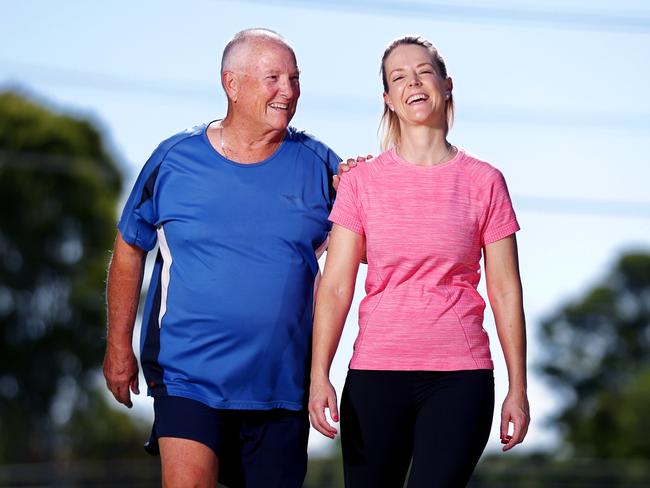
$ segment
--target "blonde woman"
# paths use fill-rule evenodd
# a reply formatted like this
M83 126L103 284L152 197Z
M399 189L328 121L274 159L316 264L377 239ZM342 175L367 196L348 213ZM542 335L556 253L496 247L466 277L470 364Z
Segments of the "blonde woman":
M332 439L338 431L327 422L324 409L338 422L337 396L329 380L329 370L352 299L359 262L365 247L368 265L365 296L359 308L359 331L341 401L341 434L346 487L402 487L411 461L409 487L465 487L489 437L494 405L493 363L483 322L484 301L476 290L480 277L480 260L483 255L488 293L508 371L509 389L501 410L501 440L506 451L523 441L529 424L529 410L526 390L526 338L515 234L519 228L503 176L496 168L446 141L453 114L453 85L441 56L431 43L419 37L403 37L392 42L385 50L381 66L384 89L383 146L385 153L342 176L330 220L334 223L324 273L316 299L309 409L312 426Z

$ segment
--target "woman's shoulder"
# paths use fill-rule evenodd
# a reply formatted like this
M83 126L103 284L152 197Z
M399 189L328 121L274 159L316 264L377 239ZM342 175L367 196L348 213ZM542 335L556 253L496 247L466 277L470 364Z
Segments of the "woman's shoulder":
M356 166L352 167L349 171L345 172L342 177L355 181L360 180L367 180L371 178L375 175L381 174L383 170L388 162L388 151L361 162L357 162Z
M493 163L463 148L458 147L458 150L461 154L462 166L472 179L476 181L484 181L502 177L502 173Z

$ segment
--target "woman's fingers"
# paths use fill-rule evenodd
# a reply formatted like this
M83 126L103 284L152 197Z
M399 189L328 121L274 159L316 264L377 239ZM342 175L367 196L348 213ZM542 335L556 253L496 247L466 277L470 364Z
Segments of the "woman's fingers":
M312 389L308 408L311 423L314 428L322 434L330 438L334 438L338 430L328 423L325 413L325 409L328 408L330 412L330 415L335 422L338 422L338 413L336 393L331 385L325 388L325 392L318 388L315 388L312 384Z

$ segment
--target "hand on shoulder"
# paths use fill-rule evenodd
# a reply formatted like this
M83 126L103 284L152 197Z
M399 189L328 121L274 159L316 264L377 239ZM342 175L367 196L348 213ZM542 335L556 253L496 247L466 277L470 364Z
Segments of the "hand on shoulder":
M357 159L352 158L348 158L345 162L341 162L338 167L337 175L333 175L333 186L335 191L337 191L340 179L340 176L344 173L349 171L353 168L357 166L357 163L362 162L370 161L374 157L371 153L366 156L357 156Z

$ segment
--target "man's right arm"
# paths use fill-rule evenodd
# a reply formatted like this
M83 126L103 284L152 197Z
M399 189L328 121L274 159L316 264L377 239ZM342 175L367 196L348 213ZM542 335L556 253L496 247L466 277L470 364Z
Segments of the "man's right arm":
M132 404L130 393L139 394L138 381L138 367L137 360L133 352L132 341L134 325L137 312L145 264L146 251L125 241L118 231L111 261L109 267L107 285L108 327L103 371L107 386L117 401L131 408Z

